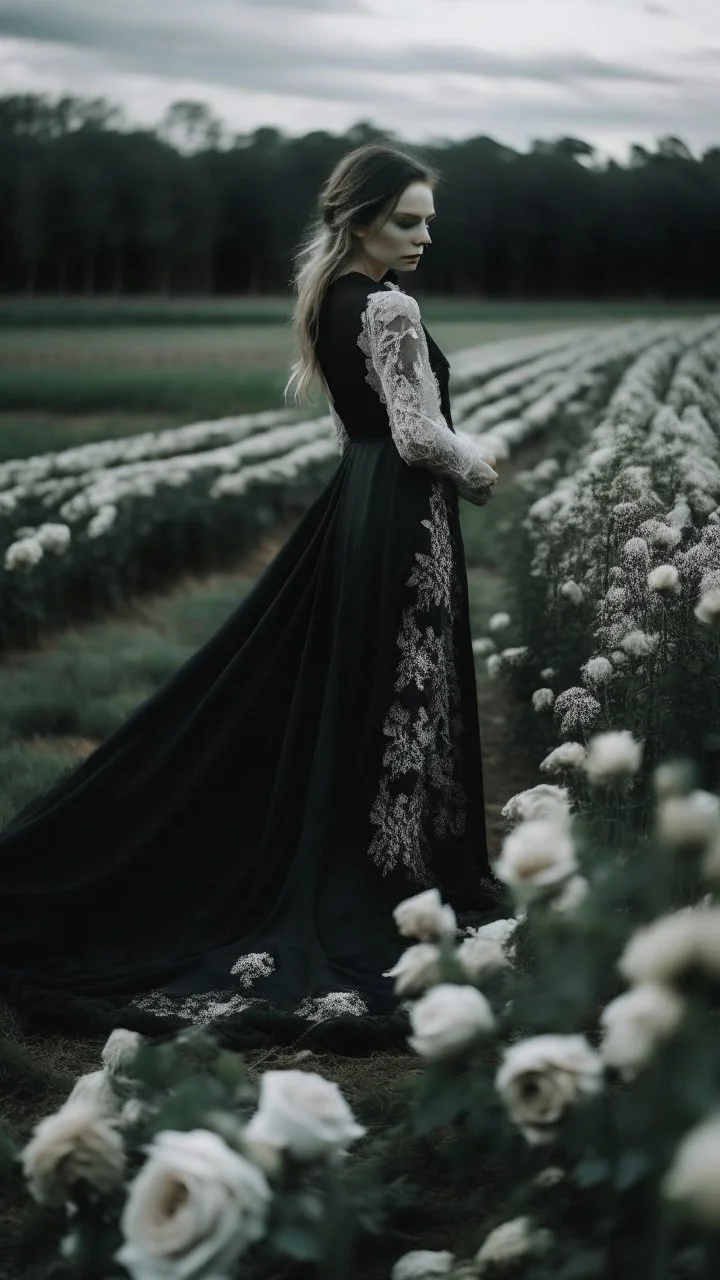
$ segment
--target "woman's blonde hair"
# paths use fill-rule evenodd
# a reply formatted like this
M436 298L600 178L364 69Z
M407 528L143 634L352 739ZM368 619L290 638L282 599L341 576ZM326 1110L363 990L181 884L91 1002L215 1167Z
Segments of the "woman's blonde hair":
M297 356L284 391L284 402L292 394L296 404L307 404L316 383L329 395L315 349L320 308L327 286L337 277L356 249L352 234L359 229L378 230L389 217L407 186L416 181L424 181L434 188L441 175L425 163L386 144L366 144L347 153L335 166L320 190L315 214L294 259L292 285L297 294L291 321L295 337Z

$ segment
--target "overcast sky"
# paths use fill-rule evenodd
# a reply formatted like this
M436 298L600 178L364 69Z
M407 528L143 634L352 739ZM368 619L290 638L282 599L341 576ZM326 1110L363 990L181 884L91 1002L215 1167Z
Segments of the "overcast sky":
M338 132L363 119L414 143L484 134L523 150L534 137L580 136L604 153L624 160L630 141L648 145L664 134L680 135L695 152L720 141L720 0L0 0L0 93L38 91L108 97L122 107L130 123L155 124L169 103L185 98L207 101L234 133L272 124L292 136L320 128Z

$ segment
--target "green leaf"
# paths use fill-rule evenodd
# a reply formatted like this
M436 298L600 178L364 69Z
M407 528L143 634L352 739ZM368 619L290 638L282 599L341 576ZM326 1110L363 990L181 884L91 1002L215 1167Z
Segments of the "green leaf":
M421 1136L433 1129L449 1123L468 1108L468 1090L464 1081L458 1080L440 1089L426 1098L418 1105L413 1120L413 1131L415 1136Z
M555 1280L589 1280L603 1273L605 1258L604 1251L600 1249L588 1249L575 1252L571 1258L555 1272Z
M300 1261L318 1261L322 1258L323 1242L323 1205L315 1194L305 1191L279 1193L275 1196L273 1217L269 1237L276 1249Z
M629 1149L620 1156L616 1166L613 1180L615 1187L619 1190L624 1191L629 1189L643 1179L651 1169L652 1163L645 1151Z
M611 1168L608 1160L595 1156L591 1156L580 1161L571 1174L572 1180L580 1187L593 1187L609 1181L611 1177Z
M299 1261L318 1261L321 1256L321 1249L317 1230L310 1225L297 1222L284 1222L277 1225L270 1233L271 1242L277 1250Z

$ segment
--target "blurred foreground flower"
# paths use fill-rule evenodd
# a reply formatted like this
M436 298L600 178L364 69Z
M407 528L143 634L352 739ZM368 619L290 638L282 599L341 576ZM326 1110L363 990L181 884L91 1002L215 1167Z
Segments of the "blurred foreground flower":
M496 1087L512 1119L530 1144L540 1144L552 1141L558 1124L567 1110L599 1092L603 1082L603 1067L601 1059L582 1035L561 1035L545 1034L520 1041L506 1049L496 1077Z
M546 819L555 821L562 825L568 824L571 816L568 791L563 787L553 784L538 784L511 797L502 808L501 815L507 821L515 823L537 819Z
M509 614L505 612L497 612L491 616L488 625L489 631L498 631L507 628L511 622L511 618Z
M314 1160L331 1156L365 1134L366 1129L357 1123L349 1106L337 1084L316 1073L299 1070L270 1070L261 1075L258 1109L246 1126L245 1135L249 1141L259 1141L281 1149L297 1160Z
M33 1136L22 1152L22 1166L31 1193L38 1202L50 1205L60 1205L73 1198L74 1193L82 1187L103 1195L112 1191L122 1184L125 1168L125 1156L122 1140L112 1119L91 1100L83 1100L76 1096L76 1100L68 1103L57 1112L41 1120L34 1128Z
M696 618L702 623L709 626L716 626L720 625L720 589L715 588L704 593L697 604L694 611Z
M551 688L539 688L532 693L532 704L534 711L539 712L552 708L555 695Z
M422 1056L428 1058L436 1058L451 1055L466 1048L478 1039L481 1034L491 1032L495 1025L491 1008L485 997L474 986L443 983L434 987L411 1008L410 1015L414 1035L408 1038L412 1048Z
M397 1260L391 1271L391 1280L430 1280L434 1277L445 1276L452 1270L455 1259L454 1253L446 1251L415 1250L407 1253Z
M568 771L578 770L584 766L587 750L582 743L570 741L561 744L555 748L544 758L539 767L541 771L553 774Z
M585 772L591 783L597 786L626 782L638 772L642 759L643 744L637 741L627 729L607 732L594 736L590 741L584 766Z
M232 1150L216 1133L200 1129L187 1132L161 1131L148 1149L148 1159L131 1184L120 1223L125 1242L115 1256L136 1280L153 1280L165 1275L177 1280L226 1280L233 1272L235 1263L249 1245L264 1236L272 1193L263 1173L245 1157Z
M668 1199L682 1203L690 1213L706 1227L716 1233L720 1227L720 1113L714 1113L690 1131L678 1147L672 1164L663 1182L663 1192Z
M438 889L432 888L402 901L394 909L393 916L399 932L403 936L416 938L420 941L434 941L444 935L452 935L457 929L457 920L452 907L443 903Z
M503 843L500 856L494 867L495 875L509 886L516 900L521 906L554 890L577 871L575 847L566 826L552 819L537 819L523 823L507 836Z
M475 1260L478 1265L478 1274L482 1275L488 1268L501 1267L515 1263L532 1254L542 1254L548 1249L552 1241L552 1234L547 1228L537 1228L529 1217L525 1216L507 1221L490 1232L475 1256Z
M673 1033L681 1021L684 1011L684 1003L673 991L657 983L648 982L641 984L618 997L607 1005L601 1015L600 1022L605 1035L599 1052L605 1064L618 1070L624 1079L632 1079L651 1059L658 1044Z
M641 928L631 937L618 963L619 970L628 981L636 985L643 983L671 984L680 980L690 969L698 969L715 979L720 979L720 909L703 907L679 911L660 917L648 925Z
M436 945L429 943L419 943L406 949L394 966L382 975L394 979L394 989L396 994L410 997L417 996L440 981L440 951Z

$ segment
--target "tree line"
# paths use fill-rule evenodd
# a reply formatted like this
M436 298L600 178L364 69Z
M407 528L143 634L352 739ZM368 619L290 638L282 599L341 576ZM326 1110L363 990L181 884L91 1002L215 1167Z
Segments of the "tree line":
M534 141L524 153L482 135L415 147L363 120L340 136L319 130L291 139L271 126L232 136L203 102L175 102L154 129L127 127L119 109L105 100L28 94L0 97L0 293L36 295L221 295L281 293L288 289L292 259L326 175L348 149L370 141L387 141L417 154L441 170L432 252L423 266L423 285L429 293L497 299L711 299L719 295L720 145L695 156L681 138L664 136L651 149L632 145L626 163L600 158L592 145L574 137Z

